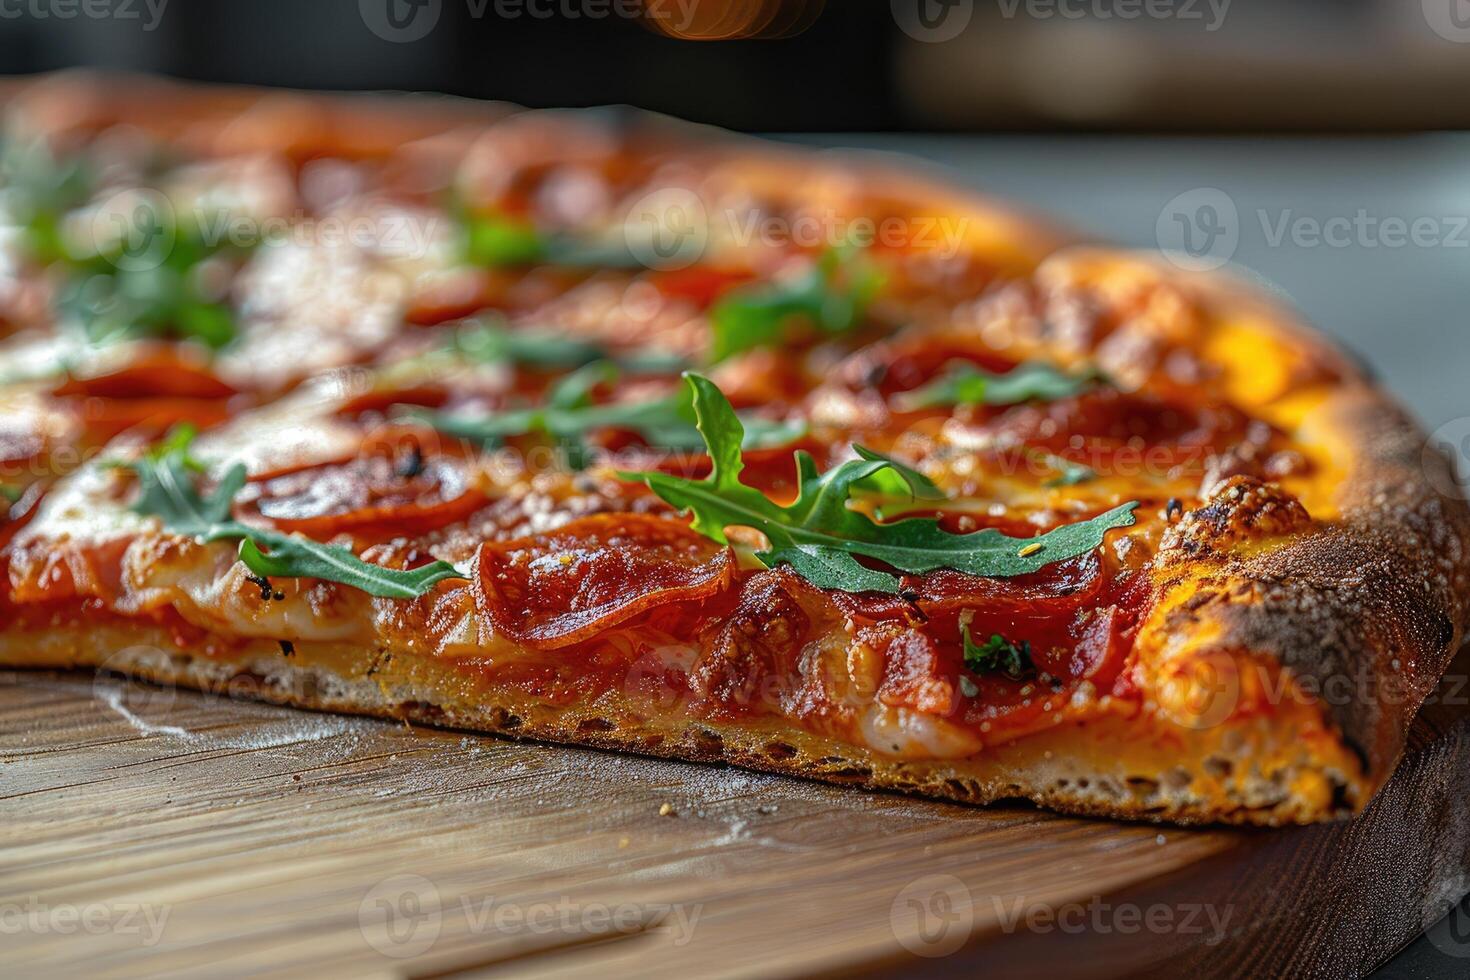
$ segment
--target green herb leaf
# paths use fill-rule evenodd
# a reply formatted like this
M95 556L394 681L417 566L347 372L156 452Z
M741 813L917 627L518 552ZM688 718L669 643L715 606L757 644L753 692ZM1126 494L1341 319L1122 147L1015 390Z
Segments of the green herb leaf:
M542 260L546 250L545 240L530 222L496 214L467 214L462 216L463 246L466 260L475 265L498 266L532 264Z
M683 359L669 352L657 350L640 351L615 357L601 344L551 331L532 327L512 328L506 323L487 319L469 321L454 332L446 350L473 363L495 363L504 362L536 369L549 370L576 368L598 361L611 361L620 367L635 373L666 373L678 370L685 366Z
M705 449L688 398L680 392L649 401L591 404L590 391L598 383L616 379L616 367L599 361L561 379L548 393L545 407L504 410L487 416L468 417L415 409L408 414L446 434L492 447L509 437L541 433L564 444L580 446L591 431L623 429L637 433L650 447L683 451ZM749 415L737 446L750 449L786 445L806 434L806 425L799 421L775 421Z
M887 456L872 451L860 446L853 446L854 451L862 460L886 462L889 466L872 474L857 484L861 489L884 496L893 497L909 496L923 500L946 500L946 494L925 475Z
M984 644L976 644L971 637L969 624L962 626L963 658L966 667L976 673L1001 673L1015 680L1018 680L1035 670L1029 641L1014 643L995 633Z
M606 357L606 350L597 344L548 331L529 328L513 329L506 324L483 320L469 321L454 333L449 345L450 351L476 363L495 363L505 361L522 366L545 369L575 368Z
M67 259L67 252L61 231L61 222L66 213L85 204L92 192L94 177L83 156L76 154L59 160L45 140L6 140L0 155L0 181L6 190L6 210L23 231L19 242L35 261L46 264Z
M567 410L586 408L592 404L592 395L597 386L615 384L621 373L615 363L605 360L592 362L558 379L547 391L546 400L548 407Z
M658 472L620 473L621 478L644 482L657 496L690 515L693 529L724 544L727 526L746 526L764 533L772 549L758 556L769 565L786 561L820 587L850 590L898 591L898 576L871 569L856 560L860 557L878 561L900 573L919 574L944 567L989 578L1029 574L1051 563L1082 554L1100 546L1107 531L1133 524L1133 501L1086 521L1065 525L1030 539L1012 538L993 528L965 534L943 532L935 518L914 518L879 524L847 506L855 491L877 473L903 470L889 459L870 452L820 474L810 454L795 453L800 485L795 503L779 506L758 490L742 483L742 423L717 387L706 378L686 372L699 429L714 465L709 477L698 481Z
M155 464L160 464L170 458L175 458L187 469L197 473L203 473L205 466L191 455L191 451L193 442L197 435L197 429L193 424L185 422L172 427L160 441L146 451L146 459Z
M1043 487L1052 488L1074 486L1089 482L1098 476L1097 472L1090 467L1077 463L1055 454L1043 453L1044 461L1058 471L1057 475L1043 481Z
M623 269L644 267L620 236L604 240L591 240L565 234L545 234L528 220L497 213L473 213L460 209L462 249L466 261L474 265L493 267L530 265L541 263L579 269L619 268Z
M189 456L193 433L183 428L172 431L156 448L131 465L139 480L140 490L132 509L139 514L160 518L169 531L205 541L239 540L241 560L256 574L283 577L307 577L342 583L379 597L416 598L440 581L464 577L453 565L439 560L412 570L397 570L363 561L347 548L322 544L303 537L247 526L231 518L232 502L246 483L246 469L242 463L229 468L212 493L202 496L195 482L200 465Z
M1025 362L1006 374L991 373L966 362L953 362L943 375L925 386L894 396L894 407L900 411L915 411L930 408L963 405L1011 405L1029 401L1053 401L1078 394L1098 379L1095 374L1070 375L1044 362Z
M24 492L22 487L15 485L0 483L0 498L10 504L14 504L19 501Z
M853 247L827 251L807 273L793 281L756 284L739 288L723 296L709 311L712 329L711 362L716 362L749 349L782 343L787 322L799 318L828 334L847 332L860 323L868 307L883 285L883 275Z
M69 256L61 263L67 273L56 302L60 322L80 331L87 342L98 344L139 337L165 337L199 341L216 350L230 344L237 336L237 325L231 307L201 292L196 267L232 245L206 243L201 228L173 226L161 215L151 214L147 244L157 241L167 248L155 262L139 260L136 265L121 260L121 245L87 256Z
M307 577L346 584L375 596L399 598L414 598L424 594L438 582L464 576L450 564L440 561L409 570L398 570L363 561L347 548L327 545L299 536L254 533L240 542L239 557L254 574L267 577ZM257 542L264 542L270 550L262 553Z

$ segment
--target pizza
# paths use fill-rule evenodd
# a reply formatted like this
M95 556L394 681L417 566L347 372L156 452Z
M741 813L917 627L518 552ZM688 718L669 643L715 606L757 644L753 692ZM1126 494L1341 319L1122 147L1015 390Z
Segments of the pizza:
M0 294L0 665L19 668L84 668L296 706L762 770L973 803L1020 797L1063 812L1177 822L1306 823L1359 812L1393 771L1412 718L1463 639L1470 591L1470 515L1444 459L1365 370L1258 291L1224 276L1085 241L893 161L799 151L639 116L544 112L448 101L195 88L138 79L53 76L7 89Z

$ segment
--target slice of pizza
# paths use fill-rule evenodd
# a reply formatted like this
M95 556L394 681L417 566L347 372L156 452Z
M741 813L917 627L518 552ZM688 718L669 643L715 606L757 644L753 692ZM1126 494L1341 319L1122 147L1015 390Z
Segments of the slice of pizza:
M14 91L8 115L5 288L0 290L0 477L10 502L0 532L0 665L88 668L285 704L753 768L977 803L1018 796L1069 812L1186 822L1293 823L1356 813L1392 773L1412 717L1463 638L1470 590L1470 513L1444 458L1357 365L1245 287L1146 257L1080 245L991 204L874 163L802 154L654 122L353 101L60 77Z

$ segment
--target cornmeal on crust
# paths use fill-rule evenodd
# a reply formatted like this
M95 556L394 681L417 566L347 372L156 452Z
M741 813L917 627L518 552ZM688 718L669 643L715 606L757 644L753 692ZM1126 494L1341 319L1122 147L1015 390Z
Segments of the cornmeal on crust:
M0 533L0 665L107 670L231 696L759 769L975 803L1019 796L1067 812L1180 822L1303 823L1357 813L1394 770L1411 720L1464 638L1470 589L1470 514L1443 456L1359 366L1247 285L1151 257L1083 243L895 163L800 152L674 124L441 101L328 97L65 75L9 87L8 134L90 167L95 183L57 219L63 237L117 196L157 191L182 216L205 204L289 233L211 255L184 274L215 285L147 323L80 342L67 288L110 269L35 245L37 205L10 253L0 303L0 478L15 501ZM794 450L827 474L869 451L897 461L909 484L856 483L847 504L863 535L918 514L953 536L994 529L1029 566L902 567L859 549L866 571L801 565L748 526L694 519L639 471L706 480L712 436L678 415L683 369L704 375L744 422L743 481L783 507L796 497ZM703 240L699 257L682 264L657 251L605 258L649 214L648 201L676 200ZM206 535L150 502L144 482L170 451L198 500L221 499L228 533ZM1054 534L1132 505L1131 517L1053 560ZM337 549L357 571L280 563L302 543ZM422 232L409 243L328 240L333 227ZM861 221L893 233L858 250L820 238ZM229 325L227 337L191 333L201 304ZM165 440L184 423L200 430L185 450Z

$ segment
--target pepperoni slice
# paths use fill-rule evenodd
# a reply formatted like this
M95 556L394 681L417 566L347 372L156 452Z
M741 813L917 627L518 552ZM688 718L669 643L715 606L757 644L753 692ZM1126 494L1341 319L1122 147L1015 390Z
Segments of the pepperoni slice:
M207 365L178 351L158 347L144 351L120 369L86 378L70 377L55 388L51 394L60 399L72 399L90 442L102 443L125 431L136 430L145 434L159 434L174 425L187 422L204 429L224 422L232 412L228 401L240 393L237 389L216 377Z
M1153 397L1102 388L1046 404L1013 406L988 423L987 430L1009 441L1043 448L1059 453L1082 446L1096 452L1111 450L1140 440L1148 446L1211 447L1218 451L1240 440L1248 422L1242 413L1228 406L1197 407L1175 404Z
M735 569L732 552L691 531L684 523L648 515L612 514L580 518L551 533L509 542L487 542L480 547L477 603L497 632L514 641L542 649L557 649L591 639L603 630L669 604L708 599L730 587Z
M417 386L365 392L349 399L337 409L336 414L344 418L351 418L370 413L386 414L396 405L411 405L432 408L442 407L449 399L448 389L438 385L426 384Z
M410 297L404 316L407 322L420 326L432 326L463 317L495 304L514 280L513 275L496 271L477 269L461 269L451 275L432 280L417 287Z
M79 414L89 441L98 444L106 442L122 432L131 431L147 435L160 435L179 423L189 423L200 429L212 428L227 420L231 413L225 401L190 398L109 398L92 397L81 400Z
M68 378L52 392L59 397L76 396L115 399L155 399L169 397L184 399L227 399L238 393L237 389L216 377L206 366L165 351L156 351L141 356L131 363L115 371L87 378Z
M653 283L662 294L671 298L688 300L701 309L707 308L726 291L753 278L750 273L736 270L727 270L695 265L684 269L659 272L652 276Z
M395 452L365 453L352 459L314 465L261 478L243 490L237 508L243 516L264 518L281 530L323 540L344 532L365 536L398 536L425 533L466 517L486 502L486 497L472 486L469 464L461 458L447 455L427 455L414 443Z
M877 694L878 700L889 706L908 706L920 711L941 716L949 716L956 707L956 685L959 674L960 657L957 651L945 650L928 635L915 629L908 629L891 638L884 651L883 678Z

